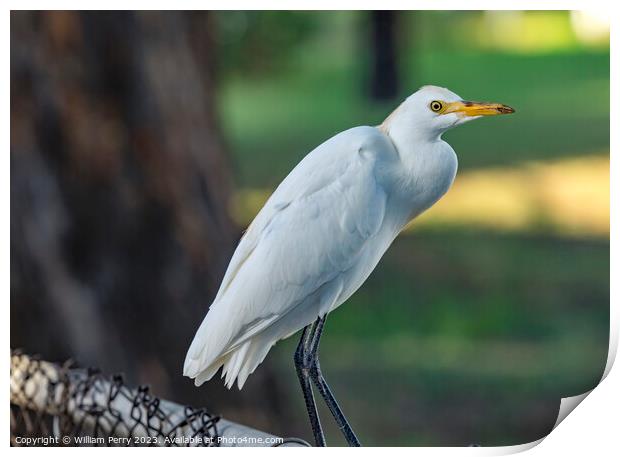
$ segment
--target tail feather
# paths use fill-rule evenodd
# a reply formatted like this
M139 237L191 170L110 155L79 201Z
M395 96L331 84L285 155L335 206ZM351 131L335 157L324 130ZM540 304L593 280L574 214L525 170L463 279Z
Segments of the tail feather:
M233 352L231 357L224 365L223 373L225 373L225 384L227 388L231 388L244 362L247 353L253 341L249 340L244 343L237 349Z
M198 386L212 378L223 365L222 377L225 377L227 387L230 388L246 364L246 359L253 358L252 354L256 351L255 346L265 346L256 342L265 340L263 331L280 317L274 314L256 320L252 323L243 325L242 332L223 318L226 309L225 304L217 302L213 304L200 326L190 346L185 360L183 372L184 376L196 379L194 383ZM250 374L264 358L273 343L267 343L267 349L260 351L262 357L250 370ZM244 385L245 379L241 383L237 382L240 388Z
M205 382L211 379L217 372L222 365L230 358L230 354L228 354L218 359L213 363L198 373L195 377L195 385L198 386L202 385Z
M244 363L237 376L237 380L238 388L241 389L245 383L250 374L252 374L256 369L264 360L274 343L262 344L255 342L252 346L251 350L247 355Z
M227 329L221 326L212 325L212 321L217 320L217 307L212 307L205 317L196 333L188 351L185 359L183 371L184 376L195 378L201 373L209 370L210 367L215 364L226 354L225 345L229 338L228 334L225 333Z
M247 342L248 346L247 350L238 353L238 357L234 360L231 358L227 365L227 387L231 388L236 378L238 390L241 390L250 374L254 372L259 365L263 362L269 351L276 342L261 336L259 336Z
M252 374L263 361L274 343L261 338L257 338L249 340L234 350L218 359L195 375L195 385L198 386L209 380L216 374L220 367L222 367L221 377L225 379L225 384L227 388L231 389L236 380L238 388L241 390L250 374Z

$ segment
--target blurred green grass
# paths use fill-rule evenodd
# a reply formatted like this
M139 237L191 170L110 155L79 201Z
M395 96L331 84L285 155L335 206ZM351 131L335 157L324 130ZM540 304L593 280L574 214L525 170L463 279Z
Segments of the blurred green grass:
M555 239L457 231L440 231L399 237L364 286L346 303L330 315L321 347L321 365L341 404L368 445L511 445L532 441L543 436L555 422L560 398L579 394L596 386L604 369L608 349L609 251L607 241ZM273 352L298 422L305 423L304 408L291 363L296 337L277 344ZM324 416L333 444L343 444L326 410ZM297 432L309 439L307 427Z

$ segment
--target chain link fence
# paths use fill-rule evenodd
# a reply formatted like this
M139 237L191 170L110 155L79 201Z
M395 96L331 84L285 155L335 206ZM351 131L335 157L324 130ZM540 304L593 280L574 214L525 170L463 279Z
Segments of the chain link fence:
M60 366L17 351L12 351L10 375L10 437L12 446L270 446L309 446L305 441L294 438L282 438L228 421L201 408L194 408L163 400L151 394L147 386L129 388L119 374L108 378L97 370L73 368L70 362Z

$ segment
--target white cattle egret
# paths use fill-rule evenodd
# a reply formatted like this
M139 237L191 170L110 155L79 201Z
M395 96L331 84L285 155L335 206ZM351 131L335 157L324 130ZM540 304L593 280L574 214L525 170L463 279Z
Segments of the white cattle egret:
M280 184L250 225L233 255L217 294L198 330L188 351L184 365L184 375L194 379L197 387L212 378L220 367L228 389L236 380L239 390L276 342L304 329L294 359L317 445L326 445L312 392L311 381L316 386L350 445L360 445L323 377L319 366L318 345L327 314L345 302L365 281L395 238L407 223L438 201L452 185L457 169L457 158L451 146L440 138L446 130L476 118L515 112L512 108L502 104L465 101L449 90L434 86L425 86L410 96L378 127L362 126L344 131L329 139L307 155Z

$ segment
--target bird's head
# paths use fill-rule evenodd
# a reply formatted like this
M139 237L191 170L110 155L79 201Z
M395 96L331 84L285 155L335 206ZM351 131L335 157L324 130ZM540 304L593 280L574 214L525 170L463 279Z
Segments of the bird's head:
M389 133L407 132L419 138L437 139L448 129L483 116L490 116L513 113L514 109L506 105L498 103L476 102L464 100L459 96L448 89L435 86L423 86L404 101L382 124L382 129Z

